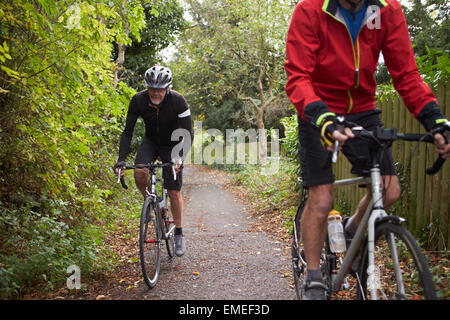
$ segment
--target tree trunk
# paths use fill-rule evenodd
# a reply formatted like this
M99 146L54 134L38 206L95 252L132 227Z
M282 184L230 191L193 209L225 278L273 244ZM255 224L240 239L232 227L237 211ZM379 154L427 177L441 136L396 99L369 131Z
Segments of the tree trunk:
M264 108L261 107L257 109L257 124L259 135L259 154L260 164L265 165L267 161L267 140L264 123L263 118L264 120Z
M117 58L115 62L114 75L114 88L116 88L120 80L119 79L119 73L122 68L123 64L125 61L125 57L126 45L124 44L118 44L118 54Z

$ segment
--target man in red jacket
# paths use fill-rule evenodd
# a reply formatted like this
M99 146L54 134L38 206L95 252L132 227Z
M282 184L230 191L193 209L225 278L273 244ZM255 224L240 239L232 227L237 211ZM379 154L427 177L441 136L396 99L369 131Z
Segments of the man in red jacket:
M381 51L393 80L393 84L411 113L428 131L436 128L449 126L448 122L441 113L437 100L418 72L406 23L400 4L395 0L304 0L297 5L292 17L287 37L285 69L288 77L286 88L287 95L298 111L300 154L303 183L309 190L309 197L302 216L302 231L307 269L303 295L304 299L325 299L325 288L320 270L320 254L326 234L327 215L332 208L332 185L334 178L331 167L324 169L319 165L327 156L335 139L342 144L347 141L342 150L355 168L359 161L368 156L368 147L353 137L350 130L341 133L337 131L334 122L337 115L345 115L347 120L355 122L369 130L383 125L379 116L382 111L375 107L376 82L374 76ZM381 171L386 192L384 200L385 208L389 208L400 196L400 187L393 163L392 152L388 151L382 160ZM361 201L355 213L346 224L346 235L353 235L372 197L368 192ZM450 157L450 147L441 134L435 134L436 151L446 158ZM321 141L325 143L328 149L322 148Z

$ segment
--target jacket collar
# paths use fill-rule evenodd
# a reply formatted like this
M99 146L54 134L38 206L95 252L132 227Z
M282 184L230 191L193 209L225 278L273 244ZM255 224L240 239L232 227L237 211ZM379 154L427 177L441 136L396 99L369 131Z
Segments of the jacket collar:
M325 12L330 14L334 16L336 16L336 15L338 11L338 0L325 0L321 9ZM365 0L368 7L372 5L378 6L380 9L389 5L388 4L385 0Z
M335 19L345 24L345 21L343 16L339 9L338 0L325 0L322 7L322 11L331 16ZM390 5L384 0L365 0L368 8L375 6L381 9ZM362 24L363 27L368 22L375 18L378 13L377 11L367 10L366 15Z

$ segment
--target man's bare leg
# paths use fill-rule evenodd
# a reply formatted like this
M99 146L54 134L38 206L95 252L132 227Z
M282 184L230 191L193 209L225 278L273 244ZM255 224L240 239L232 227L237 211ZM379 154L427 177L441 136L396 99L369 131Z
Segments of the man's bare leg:
M397 176L393 175L383 176L381 180L382 180L382 187L384 191L384 186L386 186L386 191L383 195L383 200L384 208L387 212L393 204L400 198L400 193L401 193L399 181ZM372 199L371 186L367 186L367 192L364 196L359 203L354 215L351 217L346 226L346 230L354 233L359 225L366 211L369 204Z
M171 209L175 224L176 228L182 228L182 217L184 206L182 195L180 190L168 190L168 195L170 199Z
M149 183L149 170L145 168L140 168L142 169L135 169L134 172L134 176L136 185L143 196L145 197L147 193L146 192L146 188L150 188Z
M303 240L306 260L308 269L320 269L320 256L326 236L327 228L327 219L329 211L332 209L332 188L331 184L310 187L308 190L308 198L301 220L301 232Z

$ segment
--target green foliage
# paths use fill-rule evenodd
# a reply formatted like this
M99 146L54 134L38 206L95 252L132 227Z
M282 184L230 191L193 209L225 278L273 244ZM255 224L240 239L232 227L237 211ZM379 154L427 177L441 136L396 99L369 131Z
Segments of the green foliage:
M450 50L450 2L443 0L411 0L409 6L402 6L404 11L419 71L426 83L435 88L439 82L446 83L450 70L449 54ZM377 98L381 100L390 95L395 93L390 76L384 63L381 63L375 75L378 84L377 93Z
M450 4L447 0L410 0L410 6L403 6L403 8L408 26L409 32L413 43L415 47L414 49L416 56L422 56L426 55L428 50L427 47L436 50L442 50L448 53L450 49Z
M113 65L111 54L113 42L131 43L130 35L139 38L139 32L145 24L142 5L136 0L90 1L11 0L0 3L0 102L0 169L2 173L0 180L0 224L2 241L0 269L1 277L1 294L5 296L22 293L24 288L44 280L53 285L62 281L68 264L77 264L86 275L100 267L104 256L99 249L101 233L96 225L110 215L108 200L113 196L111 170L114 161L120 128L130 98L135 91L121 82L115 89L113 83Z
M4 208L0 209L0 230L3 246L0 257L0 295L7 297L18 296L23 293L26 287L41 283L48 289L53 289L55 284L64 283L67 276L66 270L68 266L76 264L83 272L83 276L88 276L96 271L108 268L109 260L104 258L108 255L101 249L101 234L96 227L87 223L87 219L84 221L71 226L69 222L63 222L67 217L68 210L67 203L50 199L42 199L40 203L29 203L21 207L8 209ZM100 255L104 259L99 259Z
M293 116L283 118L279 121L284 126L285 130L285 138L281 139L283 143L283 150L288 158L295 163L298 159L298 150L299 146L298 139L298 124L297 115L291 115Z
M255 211L263 214L269 212L282 215L285 225L288 229L292 229L292 221L300 200L300 193L296 191L292 173L295 168L295 164L285 158L281 158L278 172L274 175L263 175L259 166L248 165L241 171L234 176L233 180L235 184L246 186L246 189L252 198L253 202L258 205Z
M163 49L169 46L175 39L178 34L183 31L187 26L186 22L183 17L183 8L174 0L169 1L156 1L156 3L151 3L144 1L142 3L145 15L145 26L140 34L139 40L134 37L131 45L126 49L126 57L124 65L127 69L135 74L142 76L148 68L154 64L158 58L158 53ZM143 82L139 80L139 85ZM165 57L160 57L164 60Z
M449 53L441 50L436 50L430 49L427 45L426 50L427 54L417 58L416 60L420 73L423 77L424 81L434 88L438 88L437 87L439 83L447 83L450 73L450 60Z
M426 45L426 54L416 58L416 61L419 72L424 80L430 87L435 88L441 83L445 83L448 81L450 73L450 58L449 53L442 50L437 50L431 49ZM388 79L386 74L387 70L383 65L377 73L377 82L381 81L377 87L377 99L383 100L385 98L390 96L397 93L396 92L393 86L391 78Z
M282 150L285 155L294 166L291 170L291 179L295 185L295 191L301 191L301 185L297 179L297 178L301 176L301 169L298 156L299 145L298 136L298 122L296 114L289 117L281 118L280 123L285 127L285 137L281 139L282 143Z
M285 57L285 37L293 7L290 1L265 1L263 6L260 1L251 0L241 1L232 0L210 1L201 1L189 0L187 2L192 21L191 25L181 37L177 55L173 68L180 79L177 84L185 95L190 97L193 113L198 116L207 118L211 112L230 112L230 103L236 104L240 101L241 109L233 112L233 118L237 120L239 126L244 120L247 126L257 124L258 108L263 108L262 114L270 108L277 109L287 104L284 93L285 73L282 67ZM261 121L257 127L262 128ZM277 119L271 125L275 126Z

